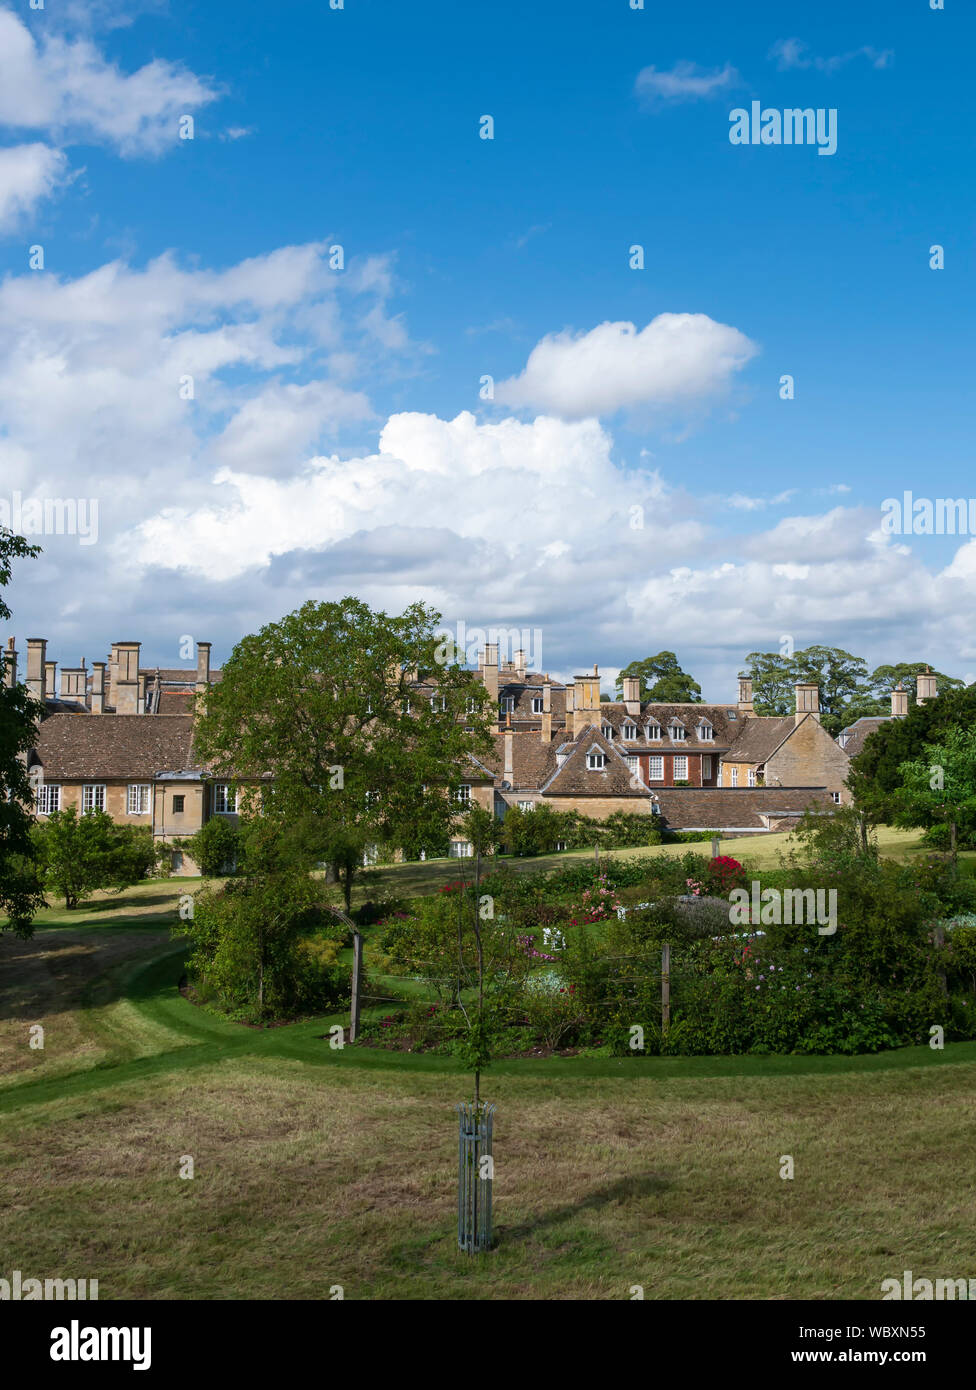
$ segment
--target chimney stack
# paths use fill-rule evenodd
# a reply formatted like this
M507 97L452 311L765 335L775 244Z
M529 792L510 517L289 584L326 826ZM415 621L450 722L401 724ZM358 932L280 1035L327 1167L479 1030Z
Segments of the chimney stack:
M798 682L795 686L796 709L795 714L795 722L797 726L809 713L819 724L820 720L819 688L816 683Z
M147 689L148 673L140 672L138 676L138 684L137 713L142 714L146 713L146 695Z
M891 692L891 713L892 717L905 717L908 713L908 693L904 688L900 682Z
M594 666L593 674L578 675L574 678L573 725L574 738L589 725L598 722L600 707L600 687L598 668Z
M59 698L61 702L85 706L87 698L87 670L83 659L81 666L74 668L62 668L61 675L61 685Z
M197 647L197 658L196 691L197 695L205 695L209 687L210 677L211 642L198 642Z
M106 662L93 662L92 675L91 706L91 713L100 715L104 713L105 705L105 682Z
M53 700L57 698L57 661L45 661L44 665L45 671L45 698Z
M924 673L919 673L916 679L916 704L921 705L937 697L937 679L928 666Z
M513 761L513 734L507 731L504 735L504 763L503 780L509 783L510 787L514 782Z
M116 657L115 708L117 714L137 714L139 697L139 661L141 644L137 642L119 642L115 644Z
M754 715L753 694L753 683L752 678L740 674L738 681L738 712L747 717Z
M112 643L107 661L108 685L106 693L107 705L114 710L117 704L117 688L118 654L117 644Z
M9 689L14 687L17 683L17 661L18 655L15 649L15 639L12 635L8 640L7 649L4 655L4 685Z
M640 679L636 677L624 677L622 682L623 698L628 715L636 719L640 713Z
M482 680L489 697L492 721L491 727L494 732L498 732L499 705L498 643L487 643L483 649L481 665Z
M524 682L526 675L526 651L523 649L519 649L515 652L514 661L514 668L517 679Z
M46 647L46 639L27 639L27 687L31 695L37 700L43 703L45 699Z

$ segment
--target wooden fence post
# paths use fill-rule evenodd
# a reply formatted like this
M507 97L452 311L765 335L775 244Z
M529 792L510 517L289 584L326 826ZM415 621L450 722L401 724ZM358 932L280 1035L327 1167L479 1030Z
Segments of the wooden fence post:
M666 1033L670 1025L670 984L671 962L671 950L670 943L664 943L662 949L662 974L661 978L662 1000L662 1033Z
M359 1030L360 1014L360 997L362 973L363 938L358 929L353 936L353 956L351 994L350 1043L356 1042Z

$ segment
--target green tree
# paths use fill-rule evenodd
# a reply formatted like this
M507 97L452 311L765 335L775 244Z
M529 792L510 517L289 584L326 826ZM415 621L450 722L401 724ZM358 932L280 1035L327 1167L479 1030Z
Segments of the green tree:
M835 734L850 721L850 711L856 708L858 718L864 699L873 700L865 661L839 648L815 645L792 654L751 652L747 658L744 673L752 678L754 708L757 715L786 717L795 710L795 685L800 682L815 683L819 686L821 721L828 733Z
M156 858L151 834L147 829L115 824L105 812L96 809L80 815L74 806L51 814L34 828L33 837L43 882L47 889L64 898L66 909L73 910L93 890L114 888L118 891L144 878L154 867Z
M10 688L0 678L0 931L8 929L25 938L31 935L34 915L43 902L33 862L35 853L31 836L34 796L27 769L27 755L36 742L40 706L30 696L25 686L19 683ZM11 612L3 598L3 589L9 583L13 559L33 557L40 553L38 548L6 529L0 527L0 620L10 620Z
M969 838L976 829L976 730L953 728L946 731L940 742L925 745L922 756L902 764L900 768L902 784L893 794L896 824L912 827L948 826L949 846L954 859L956 855L959 829L963 829Z
M654 656L632 662L619 673L616 683L617 696L621 699L624 677L637 677L640 681L640 699L664 703L697 703L702 701L701 686L680 667L675 652L663 651Z
M753 651L747 657L743 674L751 678L753 685L753 701L755 714L768 717L774 716L785 717L795 710L794 686L796 679L795 669L792 658L779 653L764 653Z
M345 931L329 917L327 891L321 879L310 876L290 837L268 820L262 825L251 824L241 831L243 875L218 888L208 888L194 898L192 915L173 929L177 935L189 936L192 946L187 969L206 993L215 993L223 1006L259 1019L286 1017L296 1011L326 1007L344 993L348 983L348 969L323 965L307 947L319 936L338 938Z
M177 842L177 847L189 853L204 877L220 877L234 872L241 845L241 834L237 827L223 816L214 815L191 837Z
M466 814L462 816L459 822L459 830L471 844L474 852L483 856L492 855L501 843L501 825L491 812L476 803L472 803Z
M196 747L220 774L237 778L243 787L271 776L264 812L301 835L306 850L338 869L348 911L353 885L371 845L401 844L423 815L426 834L440 826L445 842L457 811L457 795L470 754L490 751L488 696L473 674L457 664L439 664L445 653L434 629L440 615L418 603L397 617L374 611L353 597L336 602L313 602L241 640L224 666L221 681L209 690L197 724ZM414 676L436 682L436 697L418 696L413 686Z
M892 821L900 808L895 795L903 785L902 765L923 759L928 745L942 742L952 730L966 730L976 725L976 686L949 688L924 705L910 705L906 718L887 721L868 737L860 754L852 760L848 783L858 806L879 823Z

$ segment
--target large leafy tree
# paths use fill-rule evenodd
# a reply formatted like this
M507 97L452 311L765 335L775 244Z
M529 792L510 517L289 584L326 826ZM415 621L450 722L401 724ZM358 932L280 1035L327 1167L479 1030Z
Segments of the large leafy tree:
M976 825L976 730L955 727L947 730L939 742L925 745L922 756L902 764L899 770L903 784L893 792L896 823L912 827L948 827L949 847L955 857L960 828L965 831L968 842Z
M874 820L881 822L894 820L900 809L896 795L904 784L903 765L925 758L927 745L941 743L954 730L964 731L976 726L976 686L950 688L923 705L910 705L906 718L887 721L868 737L861 752L852 762L848 782L858 806Z
M30 833L33 820L34 794L28 775L26 756L36 740L40 708L22 683L7 689L5 681L0 680L0 931L9 929L24 937L31 936L33 916L44 901L33 865L33 850ZM11 613L3 598L2 590L9 583L13 559L35 557L40 549L8 530L0 528L0 620L9 620Z
M702 701L701 687L691 676L682 669L674 652L663 651L654 656L632 662L619 673L616 683L618 699L622 694L624 677L637 677L640 681L640 699L664 703L696 703Z
M859 718L890 714L890 693L900 682L914 702L917 674L930 668L924 661L878 666L870 675L863 659L838 648L815 645L792 654L752 652L747 658L745 674L752 677L754 706L756 714L782 716L791 714L795 707L794 685L798 682L815 682L819 686L822 724L833 735ZM940 691L963 686L959 679L934 671Z
M866 688L867 668L864 660L841 649L815 645L792 654L752 652L747 658L746 673L752 677L754 707L757 714L786 716L795 710L794 685L799 682L817 683L820 695L821 721L829 733L836 734L844 725L844 713L852 698L859 697Z
M396 845L415 839L442 841L466 806L456 800L469 754L490 751L488 696L473 674L449 659L435 633L440 614L418 603L397 617L374 611L352 596L336 602L308 602L296 611L241 640L224 666L221 680L207 694L197 723L196 748L217 772L244 785L265 782L264 812L287 826L310 860L332 864L342 881L348 910L355 878L371 845ZM416 678L432 681L434 697L416 693Z

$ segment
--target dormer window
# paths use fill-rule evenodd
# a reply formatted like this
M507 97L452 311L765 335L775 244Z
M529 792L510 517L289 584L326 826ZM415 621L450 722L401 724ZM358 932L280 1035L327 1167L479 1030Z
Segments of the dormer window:
M645 728L645 736L648 741L657 740L661 739L661 727L656 723L649 723Z
M686 731L683 725L679 723L674 723L669 728L669 732L670 736L673 741L684 741L686 737Z
M605 768L606 764L606 755L600 751L593 751L587 754L587 766L588 770L601 770Z
M601 731L604 737L611 741L614 736L614 730L611 725L604 723Z
M514 712L515 704L515 698L512 696L506 696L501 698L500 706L502 714Z
M543 696L532 697L532 702L531 706L533 714L539 714L543 713Z
M636 739L638 735L637 726L631 722L626 722L623 726L622 735L625 740L631 741Z
M713 726L706 722L702 722L698 727L698 732L700 740L705 741L713 741L714 735Z

